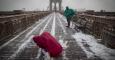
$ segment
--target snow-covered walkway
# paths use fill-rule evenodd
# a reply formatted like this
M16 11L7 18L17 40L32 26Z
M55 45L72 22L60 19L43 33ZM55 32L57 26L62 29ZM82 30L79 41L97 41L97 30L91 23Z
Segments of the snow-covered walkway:
M50 32L58 41L62 46L64 49L63 53L62 54L62 55L57 58L51 58L51 60L103 60L101 59L106 60L114 60L115 54L114 50L107 48L106 47L102 45L97 43L95 38L89 35L84 34L80 32L76 32L74 29L65 27L67 25L66 18L62 15L58 13L51 13L51 14L47 16L40 20L30 27L16 36L12 39L7 42L1 46L0 47L0 60L48 60L49 56L47 56L40 52L42 51L40 50L43 50L36 46L37 45L33 42L32 38L35 34L36 35L43 33L45 31Z
M85 50L85 54L86 53L88 58L93 58L98 56L99 57L104 60L115 60L115 49L112 49L108 48L105 46L101 44L100 44L96 41L99 41L93 37L93 36L85 34L81 32L76 32L78 33L74 33L76 34L72 36L76 39L76 41L83 50L84 52Z

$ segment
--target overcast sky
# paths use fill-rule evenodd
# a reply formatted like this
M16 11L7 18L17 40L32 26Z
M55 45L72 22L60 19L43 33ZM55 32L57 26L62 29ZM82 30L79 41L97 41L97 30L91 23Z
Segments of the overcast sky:
M74 9L78 9L76 10L82 9L86 9L97 10L98 11L103 9L104 10L111 11L115 11L115 0L63 0L63 1L62 5L64 9L66 5L67 6L68 6ZM47 9L49 4L49 0L0 0L0 11L4 11L11 10L9 11L14 10L26 8L24 9L28 10L46 10Z

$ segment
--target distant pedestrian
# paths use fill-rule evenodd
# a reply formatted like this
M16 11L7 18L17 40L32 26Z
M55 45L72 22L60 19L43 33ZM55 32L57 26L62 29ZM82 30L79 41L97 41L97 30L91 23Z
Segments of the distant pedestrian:
M71 9L67 6L64 12L64 16L66 17L68 24L67 28L68 27L70 27L70 23L71 19L75 14L75 11L72 9Z

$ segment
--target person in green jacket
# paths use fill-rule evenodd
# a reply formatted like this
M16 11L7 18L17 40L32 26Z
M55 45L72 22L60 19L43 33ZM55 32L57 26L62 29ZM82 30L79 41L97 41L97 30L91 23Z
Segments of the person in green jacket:
M64 12L64 16L66 17L68 24L67 28L68 27L70 27L70 23L71 19L75 14L75 11L72 9L71 9L67 6Z

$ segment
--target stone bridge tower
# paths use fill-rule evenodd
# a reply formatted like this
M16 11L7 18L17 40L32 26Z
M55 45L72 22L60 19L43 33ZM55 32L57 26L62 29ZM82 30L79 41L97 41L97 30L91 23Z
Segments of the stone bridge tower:
M50 0L50 6L49 4L50 11L61 11L62 4L62 0ZM58 7L57 9L57 5L58 3ZM53 5L54 5L54 6L53 7Z

